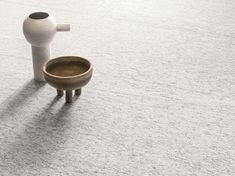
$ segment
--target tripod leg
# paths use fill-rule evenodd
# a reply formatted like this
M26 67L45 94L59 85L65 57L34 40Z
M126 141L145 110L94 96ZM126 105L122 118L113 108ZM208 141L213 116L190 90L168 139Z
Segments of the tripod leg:
M64 92L63 94L63 90L61 90L57 89L57 96L63 96Z
M66 103L71 103L72 101L72 90L66 90L66 98L65 96Z
M76 96L80 96L81 94L81 87L80 89L76 89L75 92L75 94Z

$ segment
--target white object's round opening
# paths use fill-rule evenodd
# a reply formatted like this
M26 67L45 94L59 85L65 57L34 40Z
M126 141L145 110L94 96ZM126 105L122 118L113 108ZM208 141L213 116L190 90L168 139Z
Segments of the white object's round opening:
M29 18L34 19L44 19L48 17L50 15L48 13L42 12L36 12L31 14L30 13Z

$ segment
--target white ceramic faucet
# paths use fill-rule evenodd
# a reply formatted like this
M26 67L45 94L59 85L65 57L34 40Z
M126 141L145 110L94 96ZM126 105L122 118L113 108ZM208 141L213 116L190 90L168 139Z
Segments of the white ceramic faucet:
M50 14L43 12L36 12L31 14L24 20L23 27L23 32L25 37L30 44L31 42L32 48L33 65L34 75L34 79L37 81L46 81L44 80L43 71L43 66L50 58L50 44L56 32L65 31L70 31L70 25L68 24L57 24Z

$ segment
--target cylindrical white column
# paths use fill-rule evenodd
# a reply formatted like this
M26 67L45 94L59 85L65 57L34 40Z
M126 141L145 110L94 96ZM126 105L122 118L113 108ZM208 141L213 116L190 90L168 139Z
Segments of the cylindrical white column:
M45 81L43 73L43 67L47 60L48 61L50 58L50 45L44 47L40 47L32 46L33 65L34 73L34 79L37 81Z

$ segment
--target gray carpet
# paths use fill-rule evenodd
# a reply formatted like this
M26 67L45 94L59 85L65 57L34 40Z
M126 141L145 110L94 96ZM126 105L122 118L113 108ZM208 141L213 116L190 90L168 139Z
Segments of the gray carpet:
M98 176L102 175L113 176L153 176L235 176L235 14L235 2L231 0L101 0L40 1L31 0L0 0L0 7L0 165L0 176L33 175L76 175ZM64 104L64 98L57 99L55 90L47 84L38 84L33 81L31 51L30 45L26 41L22 33L22 22L28 14L37 11L45 11L51 13L57 22L71 23L71 32L57 34L52 44L52 56L71 55L78 55L90 59L94 67L94 75L91 81L84 89L80 98L74 98L74 103L70 105Z

